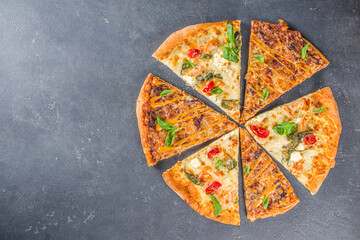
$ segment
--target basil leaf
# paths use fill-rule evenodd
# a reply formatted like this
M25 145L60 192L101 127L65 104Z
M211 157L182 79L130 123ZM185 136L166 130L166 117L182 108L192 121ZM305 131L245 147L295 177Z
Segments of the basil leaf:
M319 113L323 112L326 108L327 107L322 107L320 108L315 110L314 112L318 114Z
M197 185L200 185L201 183L201 181L195 176L187 171L186 170L185 166L184 168L184 172L187 179L193 183Z
M245 167L244 173L244 177L246 177L246 176L250 170L250 164L247 164Z
M228 100L222 100L221 105L223 108L228 109L229 109L229 110L234 108L239 105L238 102L239 101L235 99L232 99Z
M253 56L260 62L264 62L264 57L263 56L258 54L254 54Z
M231 61L237 63L239 61L235 54L233 52L231 47L227 46L225 46L223 50L223 58L229 61Z
M215 212L215 217L218 217L219 213L220 215L221 210L221 206L218 200L212 195L207 195L210 196L211 199L213 203Z
M165 96L173 93L173 91L171 90L165 90L161 92L160 95L161 96Z
M290 160L291 154L295 151L297 146L302 142L302 138L305 136L314 133L311 131L303 131L296 134L294 134L294 133L297 128L295 128L293 132L291 134L287 135L287 139L291 141L290 142L288 145L284 146L283 147L283 148L287 154L286 155L283 155L283 160L287 161L288 162Z
M158 124L163 130L168 131L174 130L175 127L173 125L166 122L162 120L162 119L159 114L157 117L157 122Z
M265 195L263 202L263 206L265 210L267 209L269 201L269 198L266 196Z
M214 76L213 71L208 72L206 75L201 75L196 77L197 80L202 81L207 81L214 78Z
M216 74L214 74L213 78L223 79L220 73Z
M223 90L217 87L216 87L210 91L212 94L220 94L224 91Z
M263 89L263 101L266 101L267 98L269 93L267 89Z
M230 160L227 160L225 166L226 164L226 168L229 170L233 170L232 169L236 168L237 164L238 163L234 160L232 159L228 159Z
M238 56L239 55L239 51L235 48L231 48L232 51Z
M277 125L272 128L274 132L280 135L287 135L291 133L292 133L292 132L295 128L296 127L296 123L292 122L285 122Z
M199 57L201 59L211 59L213 56L213 54L204 54Z
M228 44L234 43L234 33L233 26L230 21L227 21L227 38Z
M173 144L176 133L175 130L170 130L167 135L165 141L165 145L166 147L170 147Z
M302 59L306 59L307 50L310 44L311 43L309 43L305 45L302 50Z
M195 68L195 65L188 60L185 60L184 63L190 67Z
M216 163L216 168L219 172L220 171L222 164L223 166L223 162L220 158Z

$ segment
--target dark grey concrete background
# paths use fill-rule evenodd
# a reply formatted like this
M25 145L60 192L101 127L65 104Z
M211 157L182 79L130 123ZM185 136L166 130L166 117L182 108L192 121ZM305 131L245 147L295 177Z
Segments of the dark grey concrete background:
M360 146L359 79L360 63L360 1L318 1L260 0L238 1L72 1L21 1L0 1L0 239L238 239L360 239L360 233ZM163 181L161 174L175 163L201 148L204 144L151 168L147 166L142 150L136 121L135 108L137 96L145 78L150 71L199 98L205 99L188 87L166 67L150 56L169 34L191 24L241 18L243 42L242 77L246 71L250 24L252 19L276 23L279 17L287 21L292 29L298 30L327 56L331 62L329 66L273 103L268 109L329 85L333 91L339 106L343 127L335 168L331 170L319 192L314 197L288 172L280 167L293 186L301 202L286 214L252 223L247 219L240 186L240 205L241 223L239 227L220 224L200 216L183 202Z

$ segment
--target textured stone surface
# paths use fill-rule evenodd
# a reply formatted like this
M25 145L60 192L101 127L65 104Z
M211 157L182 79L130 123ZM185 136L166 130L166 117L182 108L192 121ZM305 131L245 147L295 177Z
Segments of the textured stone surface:
M75 1L71 0L31 1L6 0L0 3L0 239L260 239L360 239L360 145L359 83L360 33L360 4L358 0L341 1L331 0L324 1L262 0L242 1L134 1ZM301 202L292 210L283 215L251 223L247 220L242 194L240 200L241 223L239 227L222 225L200 216L167 187L161 176L162 172L201 147L200 146L149 168L146 164L139 137L135 112L136 99L145 78L149 72L161 77L197 97L205 99L187 87L172 71L150 56L169 34L191 24L241 18L243 39L242 77L246 71L250 25L252 19L276 23L278 18L282 18L320 49L331 62L329 66L273 103L268 109L329 85L333 91L339 106L343 127L335 168L331 170L319 192L314 197L290 174L280 166L294 188Z

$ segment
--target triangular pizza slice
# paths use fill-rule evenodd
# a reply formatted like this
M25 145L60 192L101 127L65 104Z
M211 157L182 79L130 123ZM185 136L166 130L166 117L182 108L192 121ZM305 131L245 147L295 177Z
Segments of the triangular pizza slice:
M240 95L240 55L241 46L240 21L223 21L225 22L207 23L189 26L170 35L155 52L153 56L173 70L176 74L195 89L217 105L236 121L239 121L240 115L239 105Z
M268 218L266 217L282 214L294 207L299 201L293 189L288 181L277 166L265 151L253 140L248 132L244 129L240 129L241 154L243 171L244 187L244 195L248 218L252 222L259 218Z
M314 194L318 191L322 183L326 177L330 169L335 166L335 160L340 134L342 128L336 102L329 87L328 87L300 98L294 101L275 108L259 115L246 122L245 126L256 140L278 161L296 177L303 184Z
M149 166L153 166L159 161L163 159L182 152L192 147L209 140L221 136L226 133L237 128L237 125L226 117L209 107L199 100L182 91L170 84L151 74L149 74L142 87L137 102L137 109L136 109L141 140L144 152Z
M201 215L216 221L227 224L240 225L238 193L238 171L239 135L239 130L236 129L217 140L184 160L179 162L170 169L163 173L163 177L168 186L174 190L178 195L196 211Z
M245 77L246 81L246 86L244 100L244 106L241 117L241 122L244 122L253 116L262 108L276 99L284 93L313 75L313 74L327 66L329 62L312 44L302 37L298 31L294 31L288 30L288 26L284 21L280 19L278 24L272 24L259 21L252 21L249 51L248 70Z

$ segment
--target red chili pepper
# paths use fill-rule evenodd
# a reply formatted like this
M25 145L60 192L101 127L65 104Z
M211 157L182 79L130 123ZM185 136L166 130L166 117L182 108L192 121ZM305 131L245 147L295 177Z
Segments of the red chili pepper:
M203 89L203 92L208 93L215 87L215 85L213 81L212 81L210 82L209 82L207 86Z
M311 134L310 135L306 135L304 138L304 141L305 145L311 145L315 144L317 140L316 139L315 135Z
M220 152L219 148L216 147L214 148L208 152L208 155L207 153L208 158L212 158L210 157L217 155L219 152L220 154Z
M221 183L217 182L218 181L213 181L205 190L206 194L212 194L216 191L222 186Z
M253 133L257 136L261 138L265 138L269 136L270 132L266 129L261 127L252 126L251 129Z
M198 49L189 49L187 52L188 57L191 58L195 58L199 56L200 54L200 50Z

